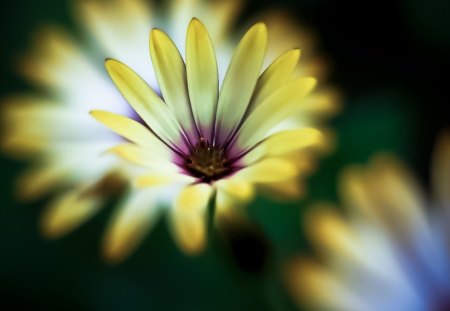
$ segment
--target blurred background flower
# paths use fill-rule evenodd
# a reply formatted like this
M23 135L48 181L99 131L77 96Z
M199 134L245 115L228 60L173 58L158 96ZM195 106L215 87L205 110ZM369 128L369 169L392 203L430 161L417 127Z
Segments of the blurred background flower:
M336 185L339 173L349 164L366 163L373 154L381 150L393 153L412 167L424 185L428 184L428 165L436 135L449 124L445 105L448 96L446 78L450 65L448 55L450 46L449 3L444 0L418 1L414 0L384 1L369 5L353 0L342 2L331 0L305 1L289 0L249 1L238 5L240 11L229 11L228 35L220 37L225 46L233 46L244 30L259 19L264 19L270 30L269 37L277 40L294 38L302 50L300 69L310 68L306 74L338 86L344 97L344 110L328 125L336 132L337 142L335 151L320 163L320 169L306 180L307 189L298 188L308 195L300 200L283 203L261 196L247 207L248 221L237 226L230 225L220 237L229 249L229 253L207 248L201 256L191 258L182 255L169 237L166 221L156 221L152 226L152 233L144 237L137 251L119 266L107 266L97 254L111 216L110 210L124 203L105 195L104 189L127 191L126 184L114 182L120 174L114 173L98 185L94 201L105 200L105 205L82 228L56 241L47 241L38 234L37 220L54 196L43 195L32 203L17 202L14 181L30 162L18 160L0 153L1 167L0 241L3 248L0 258L0 288L3 294L2 305L26 308L68 309L149 310L185 309L190 310L228 310L237 307L244 310L297 309L295 305L288 303L274 268L295 254L310 251L310 245L305 234L298 232L298 220L313 202L325 200L333 202L337 201ZM46 44L38 29L55 29L54 25L88 60L88 67L104 77L103 59L113 52L107 48L91 30L100 26L89 26L88 7L84 12L80 7L84 2L48 0L44 3L26 0L2 2L0 12L3 43L0 52L0 89L3 106L11 95L28 93L33 99L37 94L46 99L55 99L59 106L61 99L80 99L75 84L67 83L69 75L63 71L49 80L62 81L70 91L56 92L17 71L17 66L36 57L64 61L45 68L78 68L84 67L68 59L54 58L52 52L44 50L37 57L25 51L37 51ZM171 9L184 3L157 1L150 10L152 26L169 29ZM92 15L119 23L121 19L109 14L107 1L101 1L92 10ZM68 184L56 183L55 194L83 182L79 175L97 175L98 165L94 171L74 174ZM318 108L312 119L335 112L329 109L329 97L326 92L321 105L315 104L310 108ZM123 100L112 89L110 102L94 102L93 108L114 107L113 100ZM226 15L227 9L221 8L222 13L197 15L205 21ZM288 49L278 42L276 55ZM136 22L144 15L137 5ZM2 137L8 124L0 123ZM183 28L192 16L187 11ZM222 6L234 7L233 2L225 1ZM33 35L37 37L30 45L29 40ZM132 69L146 71L149 67ZM290 192L285 184L281 189ZM105 158L106 168L111 163Z
M305 226L312 243L316 244L322 263L305 257L294 260L288 270L288 281L292 292L299 304L314 306L313 310L356 310L360 311L381 310L448 310L450 306L450 197L450 136L448 132L438 143L432 170L432 196L428 201L425 197L424 192L409 172L396 160L389 156L379 155L373 158L368 167L350 167L343 173L340 188L346 214L339 213L336 209L324 206L315 206L310 215L304 219Z

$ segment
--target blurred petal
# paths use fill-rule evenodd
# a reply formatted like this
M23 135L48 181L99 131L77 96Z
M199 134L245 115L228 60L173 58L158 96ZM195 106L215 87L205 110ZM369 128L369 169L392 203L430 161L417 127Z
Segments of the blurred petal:
M100 208L104 201L104 198L90 193L90 189L87 187L83 187L68 191L56 198L43 212L41 222L41 229L44 235L50 238L58 238L72 231L77 228L96 213Z
M155 199L156 193L153 189L149 191L140 190L131 192L126 199L116 211L110 221L105 233L103 241L103 253L107 260L117 263L122 261L128 257L139 245L153 226L157 219L158 208Z
M176 243L185 253L191 255L197 254L204 249L206 238L206 210L212 191L211 186L202 183L189 186L184 188L176 199L174 208L171 214L171 228Z
M288 161L280 159L274 158L268 158L254 164L248 167L242 169L230 178L246 181L250 183L265 183L278 182L292 177L298 174L297 170L296 170L294 165Z

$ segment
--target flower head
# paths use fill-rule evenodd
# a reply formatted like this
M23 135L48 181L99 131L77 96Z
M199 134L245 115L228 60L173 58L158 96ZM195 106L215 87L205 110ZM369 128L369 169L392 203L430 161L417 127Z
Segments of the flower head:
M450 186L450 137L447 133L439 142L433 168L434 198L427 203L423 192L411 175L398 161L385 155L376 157L367 168L357 167L349 168L343 175L341 190L349 215L345 218L334 209L324 206L312 213L306 225L311 239L318 246L319 254L324 264L303 257L293 261L289 269L289 280L293 294L301 304L309 304L319 309L371 311L380 310L392 311L397 310L450 310L450 242L449 238L450 202L449 192Z
M204 213L211 194L217 189L223 195L237 196L240 200L248 200L253 194L254 183L276 183L296 176L299 171L290 159L283 157L291 152L321 142L322 136L318 130L311 128L301 128L272 132L273 127L302 108L302 98L310 92L316 83L314 78L293 78L292 73L296 67L299 56L299 50L292 50L279 57L260 75L267 42L267 29L263 23L256 24L245 34L236 49L219 92L218 73L213 45L203 24L194 18L188 26L186 44L186 66L175 45L163 31L156 29L150 33L150 52L163 99L136 74L121 62L109 58L106 62L106 67L112 79L123 95L144 121L145 125L133 120L107 112L93 111L93 116L117 133L132 141L113 148L113 152L130 161L148 167L149 171L146 175L137 178L138 186L156 186L179 183L183 188L176 199L175 209L185 215L189 213L189 218L198 217L198 223L204 222ZM219 213L227 208L220 201L216 203Z
M112 84L105 70L98 65L107 57L116 57L134 69L157 93L161 94L154 70L148 62L148 43L145 39L151 27L159 27L167 32L184 53L185 28L193 14L202 18L210 31L215 50L220 86L231 55L235 28L234 20L238 15L242 1L219 1L189 0L160 2L136 0L83 0L74 2L76 20L85 32L82 40L58 27L43 27L36 35L30 50L19 62L19 73L39 91L15 95L2 99L2 149L14 157L28 161L31 166L18 178L17 187L21 199L29 200L52 194L51 200L42 213L41 230L46 237L58 238L78 228L99 212L112 195L119 195L120 199L104 233L102 243L102 253L107 260L118 262L129 256L141 242L167 206L173 205L173 199L179 187L149 187L139 190L130 181L143 174L143 168L123 161L103 151L125 142L123 138L96 122L88 113L92 108L108 110L141 122L141 118L130 107ZM264 60L266 64L276 52L290 46L302 47L302 74L316 73L321 67L312 46L298 25L288 24L285 14L271 12L264 18L277 34L268 45L268 57ZM324 89L314 92L305 99L304 110L280 126L286 129L299 124L312 127L336 111L335 99ZM293 179L287 183L279 183L264 191L284 198L301 195L300 180ZM180 243L181 249L190 252L201 249L202 233L195 224L199 221L194 217L186 235L200 236ZM309 154L296 153L295 162L302 175L310 171ZM165 148L156 153L170 156L171 164L164 166L154 160L153 167L164 170L181 160L174 151L164 154ZM191 166L185 164L185 169L199 173L199 161L203 163L204 153L200 147ZM231 202L228 196L219 195L217 199L224 203ZM172 224L190 217L171 217ZM217 175L217 168L213 171L201 169L209 174ZM185 140L175 146L186 149ZM120 149L122 153L131 152L131 147ZM155 137L148 134L146 144ZM229 171L228 164L221 169L225 172Z

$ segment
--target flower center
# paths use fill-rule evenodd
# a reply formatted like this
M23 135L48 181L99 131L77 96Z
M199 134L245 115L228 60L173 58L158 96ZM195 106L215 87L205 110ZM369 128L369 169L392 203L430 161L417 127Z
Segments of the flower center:
M232 172L232 167L230 162L227 158L227 153L224 147L218 146L214 146L203 138L200 138L199 142L195 146L190 152L190 153L185 159L184 165L186 170L193 176L201 179L205 182L208 182L219 179Z

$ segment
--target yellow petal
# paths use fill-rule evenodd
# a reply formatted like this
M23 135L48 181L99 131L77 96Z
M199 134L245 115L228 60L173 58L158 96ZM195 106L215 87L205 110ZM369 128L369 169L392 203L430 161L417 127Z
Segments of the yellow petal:
M300 56L300 50L295 49L287 52L276 59L263 73L258 80L255 89L254 96L252 99L251 110L254 110L257 105L263 100L275 91L291 78L292 74L294 71Z
M226 179L222 179L216 182L215 185L219 189L226 192L230 195L242 201L247 202L253 198L254 194L254 189L253 185L245 180L231 177Z
M108 151L117 155L120 157L140 166L144 166L150 168L155 171L170 172L174 172L178 171L178 167L170 161L170 154L165 157L161 152L146 148L135 144L130 143L126 143L114 147L108 150Z
M309 147L320 143L323 137L320 131L312 128L301 128L301 129L279 132L269 137L253 149L243 157L244 164L248 165L264 157L279 156L295 151L299 149Z
M162 143L153 133L140 123L126 117L109 112L95 110L90 112L98 121L109 127L112 131L137 144L157 150L162 149L167 155L168 151L167 146Z
M182 58L176 46L164 32L158 29L153 29L150 35L150 51L153 64L161 91L164 99L166 103L182 127L189 133L193 133L194 127L187 88L186 75L186 68Z
M135 73L129 68L117 60L109 59L105 63L106 69L114 82L122 94L128 102L136 111L155 133L165 141L176 145L181 139L179 126L173 115L166 105L150 87Z
M187 175L176 172L168 172L156 173L152 172L151 174L140 176L136 178L136 186L140 188L145 187L149 187L165 185L167 184L180 182L185 183L190 183L195 182L195 178Z
M240 122L246 110L254 90L261 68L266 48L267 40L267 27L262 23L258 23L248 30L237 47L225 76L223 84L220 91L218 106L216 128L224 128L228 131L234 130Z
M189 25L186 42L186 65L188 86L190 99L195 120L199 129L204 137L211 140L213 122L217 104L218 94L218 71L215 54L211 40L204 26L201 22L194 18Z
M292 177L298 174L296 167L290 162L285 160L274 158L269 158L260 161L237 172L232 178L242 179L250 183L265 183L278 182Z
M120 207L116 210L106 230L103 240L103 253L107 260L116 263L120 262L127 258L139 245L145 237L157 219L157 215L159 211L155 198L156 193L153 191L138 190L130 193L125 202L122 202Z
M202 183L189 186L183 189L176 200L175 205L171 214L171 227L175 242L184 252L190 255L198 254L204 248L206 240L206 209L213 189L207 184Z
M41 220L41 229L44 235L50 238L58 238L77 228L96 213L100 208L103 202L103 198L95 195L89 195L89 189L87 188L82 189L78 188L77 189L64 193L49 205L43 212Z
M249 148L253 146L263 139L271 129L281 121L294 113L301 105L301 99L312 90L316 83L315 78L298 78L287 83L272 94L263 100L247 118L239 132L238 139L238 144L243 148Z

